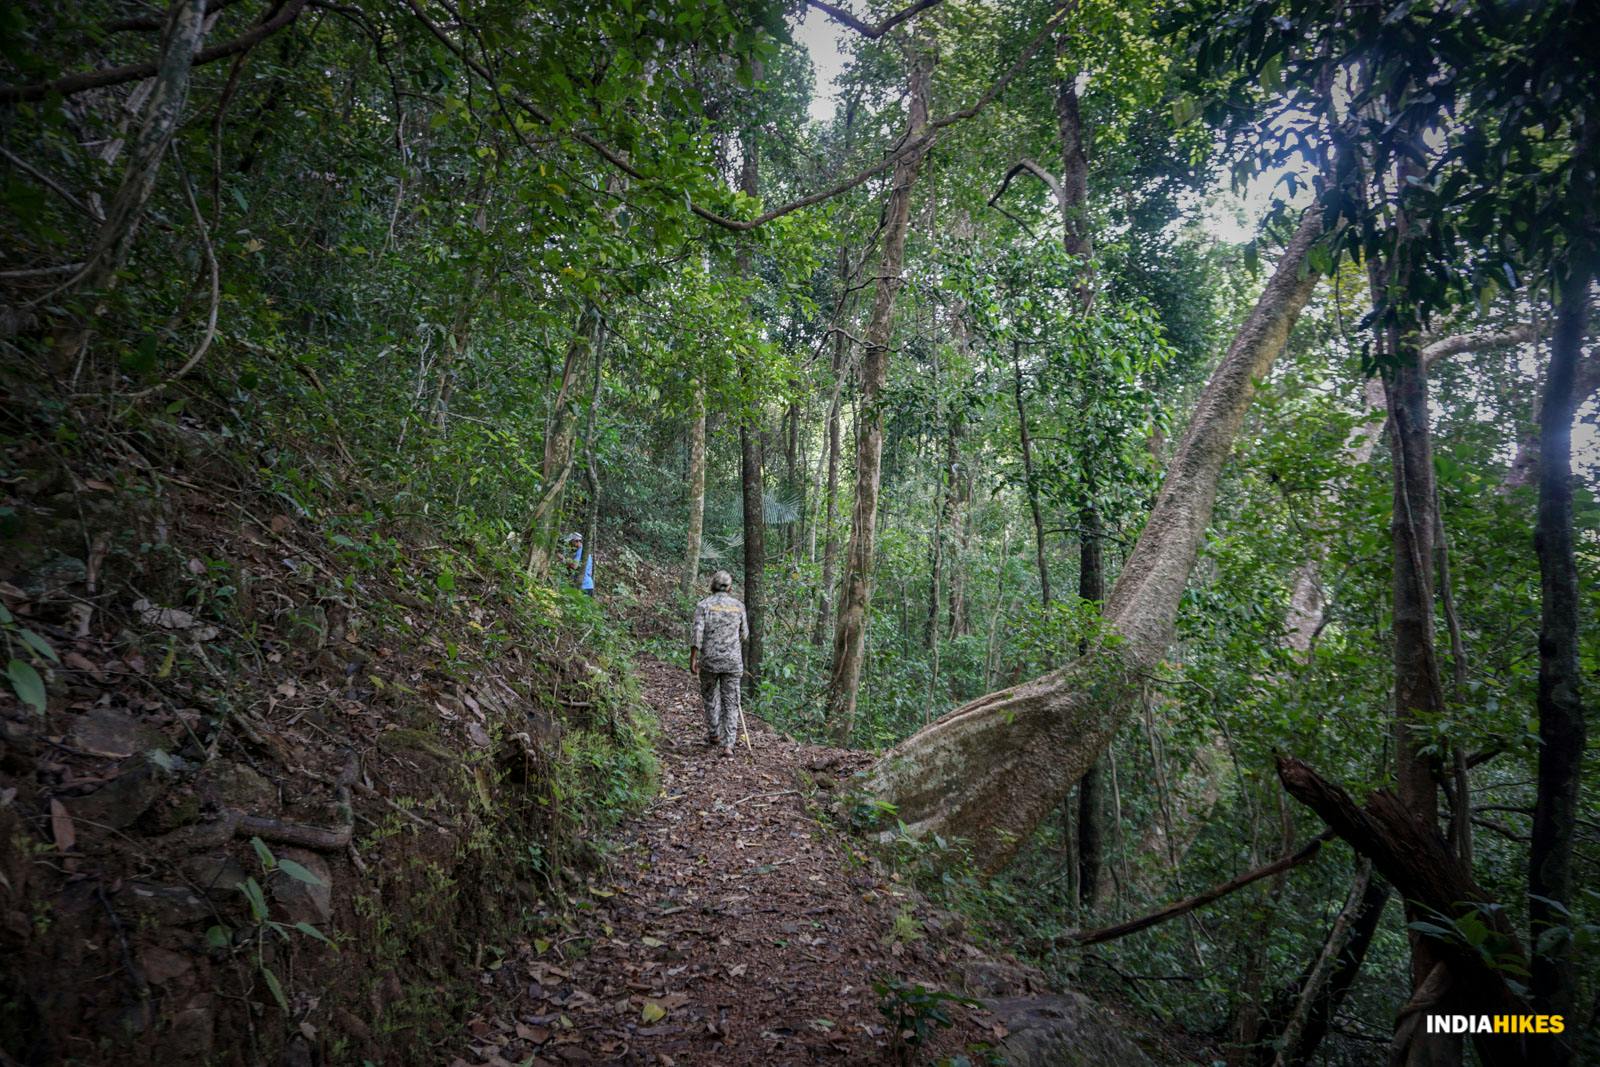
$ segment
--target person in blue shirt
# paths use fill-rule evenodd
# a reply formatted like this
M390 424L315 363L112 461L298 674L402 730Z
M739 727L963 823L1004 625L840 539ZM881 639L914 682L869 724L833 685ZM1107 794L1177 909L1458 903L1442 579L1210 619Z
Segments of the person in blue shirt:
M593 578L593 557L585 553L582 533L571 533L566 540L574 547L574 553L567 563L567 568L576 575L581 563L583 568L579 584L584 594L591 597L595 596L595 588Z

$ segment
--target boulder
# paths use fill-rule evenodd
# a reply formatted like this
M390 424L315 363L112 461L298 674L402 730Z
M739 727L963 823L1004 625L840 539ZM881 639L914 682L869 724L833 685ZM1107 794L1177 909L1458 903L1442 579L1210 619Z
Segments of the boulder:
M97 707L74 717L69 733L73 744L79 748L97 755L121 759L153 749L166 748L168 743L164 734L127 710L112 708Z
M1088 998L1070 991L1055 995L1000 998L983 1002L1009 1033L999 1046L1008 1064L1019 1067L1153 1067L1152 1061L1122 1030L1122 1024Z
M131 826L153 806L169 788L171 780L167 773L140 756L123 762L117 777L92 793L81 797L65 798L62 802L75 821L121 830Z
M279 809L278 791L274 785L247 765L225 761L213 761L202 770L195 782L196 791L203 799L219 808L236 809L251 814L270 815Z
M183 861L180 868L186 877L213 901L224 901L235 897L238 886L244 883L248 875L243 866L231 856L224 853L195 855Z

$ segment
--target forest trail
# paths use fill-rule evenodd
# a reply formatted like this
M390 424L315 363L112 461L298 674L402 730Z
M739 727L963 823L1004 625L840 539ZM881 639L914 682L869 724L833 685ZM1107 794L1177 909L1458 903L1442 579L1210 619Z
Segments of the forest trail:
M896 1062L875 982L894 979L940 989L957 959L977 960L981 951L954 938L915 893L849 851L845 842L806 812L801 771L836 783L867 762L866 754L802 744L781 736L751 718L751 742L729 760L705 744L695 682L686 670L645 658L638 665L648 704L659 720L660 791L649 807L621 830L610 868L591 888L592 908L580 903L577 931L540 952L530 945L485 980L495 991L468 1029L474 1038L457 1065L510 1063L751 1064ZM951 1005L954 1025L916 1053L913 1063L1006 1034L985 1010Z

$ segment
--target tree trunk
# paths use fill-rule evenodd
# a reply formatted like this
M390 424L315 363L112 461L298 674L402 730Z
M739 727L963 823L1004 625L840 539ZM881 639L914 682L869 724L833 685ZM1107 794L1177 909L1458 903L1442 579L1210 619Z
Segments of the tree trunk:
M1088 201L1088 162L1076 85L1078 69L1070 54L1070 34L1062 33L1056 37L1056 53L1058 76L1056 87L1056 105L1062 162L1060 210L1063 218L1063 246L1070 255L1086 257L1092 253L1092 234L1087 213Z
M1307 252L1323 229L1320 208L1305 215L1272 277L1203 392L1143 532L1110 593L1104 618L1120 640L1099 645L1072 663L1019 686L992 693L951 712L892 749L869 773L868 789L890 804L913 835L936 831L947 838L965 838L983 869L991 872L1002 866L1100 755L1135 702L1143 677L1157 668L1173 636L1179 603L1212 513L1219 477L1259 379L1267 373L1318 280L1307 268Z
M1273 1062L1275 1067L1286 1067L1302 1059L1299 1048L1315 1002L1331 978L1335 963L1348 940L1371 878L1371 861L1364 860L1343 907L1337 916L1320 952L1303 978L1299 994L1281 1032L1281 1045Z
M949 548L958 519L958 506L960 470L959 441L963 421L959 413L952 411L946 414L945 448L942 469L941 499L937 502L936 535L932 589L930 597L926 640L929 648L936 648L941 630L941 586L949 584L949 601L955 598L960 564L959 557L952 560ZM943 579L947 571L949 576L948 583Z
M937 679L939 648L939 621L943 580L945 525L945 487L948 479L954 478L954 471L947 467L935 467L941 473L933 495L933 522L929 540L930 552L930 577L928 591L928 604L923 629L923 647L933 655L928 706L924 709L924 718L931 716L932 688ZM938 377L939 364L935 345L933 391L935 398L935 422L939 419L938 403L939 387Z
M706 481L706 416L704 384L696 380L693 401L694 408L690 428L688 484L689 488L688 527L685 561L681 589L685 595L692 595L697 586L702 543Z
M455 365L464 360L471 340L473 319L480 299L479 291L483 268L480 249L475 251L448 335L448 343L436 366L436 386L431 420L436 430L443 431L448 425L449 408L455 381ZM473 214L473 227L480 235L487 230L487 204L484 192L489 176L489 167L480 167L471 200L477 204Z
M873 304L866 332L857 438L856 493L840 599L827 701L827 719L839 743L847 743L853 729L870 606L884 426L880 395L887 379L888 351L909 223L911 192L926 149L920 149L902 156L894 167L882 241L882 254ZM923 136L928 120L929 88L934 57L920 39L915 47L910 73L907 142L914 142Z
M1523 437L1519 444L1502 486L1502 491L1518 488L1533 484L1538 478L1540 432L1536 431ZM1591 353L1579 359L1575 372L1573 392L1573 406L1575 411L1600 392L1600 353Z
M744 602L749 630L744 663L747 692L752 702L759 697L765 623L764 576L766 559L762 432L758 405L753 413L747 413L740 423L741 474L743 513ZM753 133L746 131L742 138L743 152L741 191L749 197L757 197L759 190L758 151ZM739 272L748 278L751 272L749 243L743 242L738 253Z
M1424 753L1428 741L1417 724L1445 710L1435 640L1436 486L1432 458L1427 379L1420 344L1420 327L1408 301L1411 266L1405 259L1410 222L1402 205L1394 220L1394 252L1387 258L1371 256L1368 265L1374 307L1389 307L1391 319L1379 335L1379 351L1394 364L1382 371L1387 401L1393 489L1391 514L1395 775L1398 798L1430 830L1437 825L1439 759ZM1407 1067L1441 1067L1461 1063L1462 1041L1454 1035L1428 1033L1413 1013L1396 1029L1395 1046ZM1434 997L1440 960L1432 941L1410 928L1412 1000ZM1409 896L1405 902L1408 924L1427 920ZM1414 175L1415 164L1408 159L1397 171L1397 184Z
M584 528L583 559L579 574L589 571L597 549L597 533L599 509L599 473L596 452L596 440L598 417L602 398L604 339L603 334L594 347L591 392L585 432L585 485L587 496Z
M824 544L818 610L811 643L819 648L823 643L832 618L834 583L837 559L837 505L841 440L841 417L843 385L847 367L847 339L842 331L835 334L834 362L834 386L828 414L827 437L826 481L823 508Z
M1100 757L1085 773L1078 786L1077 836L1078 842L1080 901L1085 908L1094 909L1099 901L1103 857L1104 817L1102 793L1103 766L1105 757ZM1104 577L1099 516L1091 498L1080 510L1080 558L1078 595L1082 601L1098 604L1104 601ZM1079 649L1080 656L1088 652L1087 643L1082 643Z
M1018 343L1014 341L1012 356L1014 376L1014 398L1019 424L1020 450L1024 468L1024 483L1035 534L1035 555L1041 590L1041 602L1047 609L1051 602L1051 595L1046 547L1046 534L1034 471L1030 430L1025 406Z
M130 147L123 177L105 210L103 221L76 285L90 291L114 286L117 274L127 262L145 207L154 189L162 160L182 121L190 86L193 60L205 33L206 0L176 0L170 7L153 88L146 102L143 121Z
M147 203L154 190L163 160L183 120L191 79L193 58L204 37L206 0L175 0L168 12L155 76L144 107L142 122L132 142L121 181L105 209L103 219L81 269L67 287L91 293L112 291L129 257ZM57 370L65 374L81 359L90 342L93 327L86 323L65 328L57 339L53 360Z
M760 429L746 420L740 424L741 468L743 515L744 600L750 636L746 645L745 666L747 693L753 701L759 694L764 626L764 596L765 544L764 493Z
M791 401L786 412L785 445L785 486L796 506L794 519L788 523L785 537L786 551L791 556L797 556L800 548L800 538L803 531L803 517L806 513L803 482L800 477L799 448L799 426L801 419L801 410L798 401ZM798 391L798 382L792 383Z
M571 394L585 355L594 343L599 327L598 312L586 302L580 313L579 322L567 350L558 389L547 420L541 467L541 490L535 505L527 536L528 552L527 572L535 580L541 580L547 575L555 538L554 524L559 514L561 498L573 466L576 414Z
M1364 957L1379 924L1390 893L1388 882L1372 874L1370 861L1363 859L1345 904L1315 958L1295 981L1280 991L1265 1014L1278 1039L1258 1045L1257 1067L1300 1067L1310 1062L1328 1029L1329 1022L1340 1007L1364 961Z
M1576 411L1575 381L1578 359L1587 324L1589 275L1576 270L1561 290L1541 408L1538 477L1539 492L1535 544L1540 567L1542 602L1537 700L1539 732L1538 780L1529 857L1529 938L1536 947L1549 927L1571 927L1563 908L1572 901L1572 855L1586 737L1579 662L1579 593L1574 549L1571 455L1572 424ZM1577 1019L1577 979L1570 937L1547 952L1534 951L1530 984L1538 1010ZM1546 1062L1563 1065L1573 1061L1573 1049L1565 1043L1553 1042Z

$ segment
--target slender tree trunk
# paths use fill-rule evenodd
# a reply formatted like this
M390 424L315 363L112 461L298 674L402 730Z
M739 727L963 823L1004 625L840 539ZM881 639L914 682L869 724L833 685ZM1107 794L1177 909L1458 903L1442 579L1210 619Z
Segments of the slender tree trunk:
M480 298L479 292L483 266L480 255L475 254L467 273L460 300L448 334L449 342L436 364L436 382L432 421L436 430L442 431L447 427L450 403L455 381L455 365L464 359L472 337L472 323ZM468 203L477 203L473 215L473 228L481 234L487 231L487 206L484 192L489 176L489 167L479 167L474 190Z
M1347 899L1316 956L1297 979L1276 996L1267 1014L1277 1038L1260 1046L1255 1062L1262 1067L1299 1067L1310 1062L1327 1031L1329 1021L1337 1011L1359 971L1390 894L1388 883L1373 874L1370 861L1362 859Z
M765 502L761 413L758 405L741 420L739 428L743 514L744 601L749 630L744 661L747 691L752 700L759 698L765 625L764 583L766 559L765 532ZM742 136L741 192L753 198L759 195L759 169L758 150L754 133L748 130ZM739 272L748 278L751 274L750 246L748 242L741 244L737 255Z
M797 401L791 401L786 411L785 442L785 487L796 505L796 518L788 523L785 538L786 552L792 556L798 555L805 511L804 488L800 477L799 450L799 426L801 419L801 410Z
M813 631L812 644L819 647L823 644L831 621L837 556L837 505L841 440L842 398L844 380L847 370L846 356L848 343L843 333L836 333L834 356L834 386L828 414L826 473L823 507L824 541L820 593L815 627Z
M1247 938L1246 957L1240 981L1241 1000L1235 1020L1233 1045L1228 1049L1227 1060L1230 1067L1241 1067L1249 1061L1260 1039L1264 1021L1262 1009L1262 989L1267 963L1266 955L1270 932L1275 923L1287 880L1288 869L1277 873L1272 879L1263 905L1257 913L1253 935ZM1293 843L1294 826L1287 801L1280 794L1282 847L1279 854L1286 854Z
M689 496L687 542L681 589L685 595L691 595L697 586L702 543L706 478L706 418L705 395L703 384L696 380L693 401L694 407L690 427L688 486Z
M1077 836L1078 841L1080 901L1085 908L1092 909L1098 905L1103 861L1104 809L1102 781L1105 757L1101 756L1086 772L1078 785ZM1078 594L1081 600L1099 605L1104 601L1105 593L1099 514L1093 503L1091 486L1089 499L1080 510L1080 557ZM1079 649L1080 657L1089 651L1084 642Z
M1047 556L1046 536L1033 462L1030 428L1025 404L1018 343L1014 341L1012 356L1014 376L1014 400L1019 423L1020 450L1024 468L1024 483L1035 534L1035 555L1041 590L1041 602L1047 609L1051 602L1051 594Z
M972 488L974 476L969 464L958 479L955 506L957 541L955 548L957 563L952 572L948 611L949 615L949 637L953 639L970 634L970 599L967 594L967 574L963 563L967 558L971 538L973 517L971 507Z
M868 790L889 803L910 832L965 839L983 870L998 870L1098 758L1136 701L1144 676L1157 668L1172 639L1178 607L1210 519L1221 472L1259 380L1280 353L1318 278L1307 267L1307 252L1323 229L1320 207L1306 214L1272 277L1203 392L1141 536L1109 594L1104 619L1119 641L1099 645L1070 664L1018 686L990 694L952 711L891 750L869 771Z
M930 648L936 648L942 627L940 594L941 586L949 584L949 600L956 597L960 562L959 557L952 559L947 547L951 544L958 521L958 508L960 472L959 441L962 424L961 416L953 411L947 414L944 454L942 468L942 493L937 505L936 538L933 585L927 622L927 641ZM947 571L949 576L946 584L943 576Z
M1429 424L1427 379L1420 344L1420 327L1409 307L1409 265L1405 260L1409 225L1403 205L1395 217L1395 251L1388 260L1374 256L1368 262L1374 306L1390 306L1392 319L1380 335L1380 349L1394 365L1384 371L1389 420L1393 492L1391 525L1392 561L1392 624L1395 689L1394 728L1398 798L1431 830L1437 831L1438 761L1424 753L1428 742L1418 723L1444 710L1434 634L1436 493ZM1441 1067L1462 1062L1463 1041L1453 1035L1429 1033L1413 1022L1398 1027L1394 1046L1405 1067ZM1429 1010L1426 998L1440 995L1438 983L1429 981L1441 964L1433 942L1410 930L1413 1002L1419 1011ZM1409 900L1406 911L1408 924L1427 920ZM1396 176L1402 184L1412 172L1409 162Z
M541 580L547 575L555 538L555 523L560 511L560 502L574 463L574 446L576 415L572 392L585 356L594 344L599 327L599 318L596 310L586 302L580 312L579 321L567 350L556 396L553 401L547 423L541 467L541 488L529 526L527 571L534 580Z
M1538 478L1540 432L1536 426L1534 431L1521 439L1502 486L1502 491L1518 488L1535 483ZM1575 411L1600 392L1600 353L1592 352L1580 358L1576 366L1572 398ZM1540 412L1537 404L1534 418L1539 419Z
M1534 547L1540 564L1542 601L1537 702L1540 739L1537 788L1529 860L1529 942L1536 946L1531 966L1531 987L1537 1009L1577 1020L1577 986L1573 946L1570 937L1545 953L1536 949L1548 928L1571 926L1562 909L1573 900L1572 854L1586 740L1579 662L1579 592L1574 548L1571 444L1577 362L1587 325L1590 274L1576 270L1559 293L1556 325L1541 407L1538 475L1539 495ZM1564 1065L1575 1060L1570 1041L1552 1043L1547 1063Z
M1070 53L1070 34L1062 33L1055 38L1058 78L1056 85L1056 106L1062 162L1060 209L1063 217L1063 246L1070 255L1088 257L1092 252L1092 235L1088 215L1088 161L1076 85L1078 69Z
M604 337L602 336L593 348L591 393L585 432L585 485L587 496L584 530L582 573L589 570L596 558L600 489L596 444L598 420L602 397L603 377Z
M206 0L173 0L165 22L157 70L145 102L142 121L132 141L121 181L105 208L101 225L87 254L83 269L72 279L69 288L93 294L113 291L130 255L145 208L155 188L162 162L183 120L191 79L193 58L204 37ZM56 340L54 361L57 371L68 373L87 351L93 328L86 324L63 329Z
M128 150L127 164L117 189L105 209L104 218L77 285L89 291L114 286L117 274L128 260L144 209L154 190L162 161L183 119L191 82L193 58L204 37L206 0L176 0L169 9L154 84L145 105L143 121Z
M908 229L912 188L926 149L905 154L894 167L889 200L886 206L879 276L866 332L857 438L856 493L835 634L833 660L827 698L827 718L839 743L847 743L853 729L870 606L884 426L880 395L887 379L888 351ZM927 126L930 78L934 59L931 51L920 39L915 47L910 74L907 142L919 139Z
M753 699L759 696L765 616L764 592L765 548L764 493L760 429L747 420L740 425L741 471L744 536L744 600L749 628L745 659L748 695Z
M928 606L923 629L923 647L932 653L933 665L928 705L932 704L932 686L937 678L939 639L939 623L944 561L943 543L944 535L944 491L946 479L953 478L953 471L935 466L941 473L933 495L933 522L929 540L930 572ZM939 363L936 344L934 350L932 391L935 398L935 420L939 420ZM925 717L931 715L929 708L924 708Z

